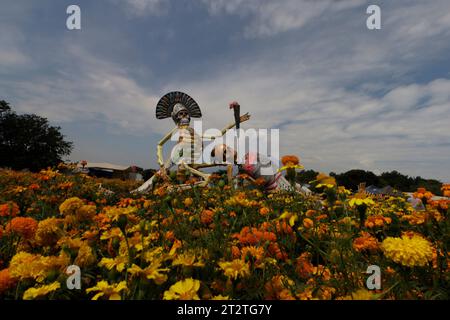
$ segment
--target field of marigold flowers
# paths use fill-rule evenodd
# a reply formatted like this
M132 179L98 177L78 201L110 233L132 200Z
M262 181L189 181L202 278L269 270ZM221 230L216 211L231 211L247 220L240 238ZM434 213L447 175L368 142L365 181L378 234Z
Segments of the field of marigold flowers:
M432 194L422 189L414 194L426 204L426 210L415 211L404 197L375 198L361 193L354 193L336 185L332 178L318 180L310 196L289 192L265 194L255 186L233 189L219 182L222 177L218 176L213 186L171 193L162 187L145 196L128 193L138 184L116 180L103 180L80 174L64 174L60 168L33 173L0 170L0 299L300 299L449 299L450 285L448 200L431 201ZM381 271L381 290L368 290L366 269L371 265L379 266ZM66 272L69 265L78 265L81 271L81 289L69 289L66 283L69 276ZM443 185L444 194L450 194L450 185Z

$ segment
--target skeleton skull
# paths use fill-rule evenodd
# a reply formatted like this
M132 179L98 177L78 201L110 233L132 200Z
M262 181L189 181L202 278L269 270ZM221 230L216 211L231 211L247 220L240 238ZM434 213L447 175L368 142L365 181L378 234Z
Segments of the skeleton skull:
M177 103L173 108L172 114L172 118L177 125L180 126L188 126L190 123L190 115L188 110L183 104L179 103Z

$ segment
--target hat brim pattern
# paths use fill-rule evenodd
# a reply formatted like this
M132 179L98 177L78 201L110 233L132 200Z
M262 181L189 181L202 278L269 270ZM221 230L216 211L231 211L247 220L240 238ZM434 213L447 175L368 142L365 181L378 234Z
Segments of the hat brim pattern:
M202 114L199 106L194 99L185 93L177 91L172 92L168 93L161 98L158 103L156 107L156 119L163 119L171 117L171 114L174 106L178 103L183 104L188 110L190 117L195 118L201 118Z

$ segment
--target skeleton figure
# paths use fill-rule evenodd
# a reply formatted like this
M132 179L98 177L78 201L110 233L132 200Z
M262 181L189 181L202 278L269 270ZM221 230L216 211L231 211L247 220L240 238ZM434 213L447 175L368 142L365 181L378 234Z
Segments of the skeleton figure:
M215 166L210 164L199 164L195 162L201 155L203 147L203 138L213 139L219 136L200 136L195 133L193 128L189 127L191 118L199 118L202 116L201 111L197 103L187 94L180 92L170 92L162 97L158 103L156 109L156 115L157 119L163 119L171 117L177 126L166 134L158 144L157 149L157 158L160 169L157 174L167 181L166 171L174 165L178 165L178 169L179 173L186 170L196 176L200 177L204 180L198 183L201 186L207 186L210 175L196 169L213 166ZM178 144L173 148L170 158L164 161L163 156L163 146L175 133L179 134ZM145 182L142 186L135 190L135 192L145 192L151 190L156 175ZM222 136L230 129L234 127L237 123L233 122L220 131ZM240 122L246 121L251 117L248 113L240 117ZM178 188L186 187L183 185ZM183 177L183 174L178 175Z

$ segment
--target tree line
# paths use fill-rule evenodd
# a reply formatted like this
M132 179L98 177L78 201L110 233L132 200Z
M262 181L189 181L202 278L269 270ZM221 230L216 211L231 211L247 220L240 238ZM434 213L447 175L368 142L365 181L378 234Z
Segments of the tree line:
M380 188L390 186L399 191L406 192L414 192L420 187L426 188L428 190L437 195L442 195L441 187L443 182L433 179L426 179L419 176L417 177L412 177L402 174L396 170L388 172L383 172L382 174L378 175L372 172L358 169L353 169L339 174L332 172L329 175L335 178L338 184L344 186L348 189L355 191L357 190L359 184L364 183L368 186L373 185ZM307 170L300 173L298 177L299 182L306 184L314 180L318 173L316 170Z

